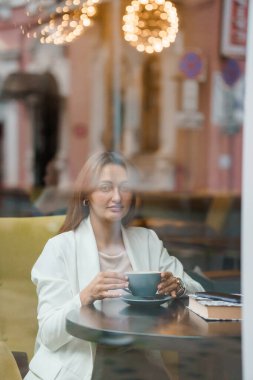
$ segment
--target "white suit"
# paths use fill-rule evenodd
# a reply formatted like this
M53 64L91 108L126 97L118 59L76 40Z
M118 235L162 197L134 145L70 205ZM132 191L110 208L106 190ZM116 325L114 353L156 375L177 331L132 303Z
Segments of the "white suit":
M39 328L36 343L36 352L30 363L30 370L24 380L86 380L91 379L96 345L73 337L65 331L65 321L67 313L74 308L81 308L79 292L88 285L100 270L98 252L94 234L89 218L83 220L76 230L63 233L49 240L40 256L32 269L32 280L37 287L38 299L38 316ZM157 236L153 231L145 228L137 227L122 228L122 232L124 244L133 269L137 271L147 271L151 270L170 271L175 275L183 279L188 293L204 290L199 284L189 277L183 270L182 264L174 257L170 256Z

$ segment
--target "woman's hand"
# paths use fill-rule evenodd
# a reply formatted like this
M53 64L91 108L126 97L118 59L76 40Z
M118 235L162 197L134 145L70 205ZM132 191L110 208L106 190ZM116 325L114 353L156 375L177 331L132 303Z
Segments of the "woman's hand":
M129 284L127 280L128 280L127 276L119 273L113 272L100 272L90 283L89 285L80 292L80 298L82 305L87 305L92 303L97 300L101 300L105 298L113 298L121 296L121 292L111 292L111 290L115 290L120 289L127 288Z
M171 272L162 272L161 275L161 282L158 286L158 290L159 294L170 295L174 298L176 298L177 294L177 292L179 289L179 283L178 278L174 276Z

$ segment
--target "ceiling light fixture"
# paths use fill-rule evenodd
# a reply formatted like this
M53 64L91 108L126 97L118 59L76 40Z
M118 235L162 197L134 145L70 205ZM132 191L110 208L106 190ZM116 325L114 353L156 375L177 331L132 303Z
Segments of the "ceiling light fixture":
M54 10L49 15L47 21L45 21L45 4L42 3L37 9L39 13L37 19L37 23L40 27L39 31L31 32L26 33L27 37L33 37L35 38L40 37L40 42L43 44L63 44L71 42L82 34L86 28L92 25L92 18L96 13L96 5L100 0L66 0L55 5Z
M164 0L132 0L131 4L126 7L126 13L123 17L123 31L125 40L133 46L140 52L145 52L150 54L155 53L160 53L163 49L168 47L175 41L178 30L178 20L177 11L174 5L170 1Z

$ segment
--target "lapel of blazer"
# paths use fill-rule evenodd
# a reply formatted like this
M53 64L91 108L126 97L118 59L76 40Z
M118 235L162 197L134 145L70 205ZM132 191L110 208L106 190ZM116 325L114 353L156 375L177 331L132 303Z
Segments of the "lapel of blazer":
M96 242L92 227L89 218L83 220L75 232L76 254L77 262L78 282L80 290L87 286L93 279L100 270L100 267L98 253Z

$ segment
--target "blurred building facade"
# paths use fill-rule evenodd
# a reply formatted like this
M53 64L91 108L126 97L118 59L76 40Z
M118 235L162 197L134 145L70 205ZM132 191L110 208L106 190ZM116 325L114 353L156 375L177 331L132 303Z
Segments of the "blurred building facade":
M47 162L56 157L59 162L67 163L66 171L61 179L63 186L72 182L86 158L96 150L115 149L114 108L119 106L120 118L119 127L120 143L117 147L136 164L142 174L143 189L177 191L232 191L240 193L243 119L244 68L245 60L244 50L246 35L242 36L245 29L246 15L240 16L240 32L242 37L237 51L229 51L221 44L227 29L235 22L224 13L225 3L218 0L205 0L175 1L179 18L179 31L175 43L158 54L140 53L123 40L121 25L115 26L113 20L118 19L114 12L120 12L121 18L129 1L122 0L118 9L110 1L99 4L94 24L81 36L71 43L63 46L41 45L38 39L28 38L21 32L19 26L25 22L26 16L22 6L13 8L11 18L0 21L0 77L1 95L0 108L1 142L1 186L28 188L41 185ZM118 103L115 105L115 62L120 62L118 89ZM16 74L13 85L10 79L12 74ZM118 27L119 35L115 41L115 31Z

